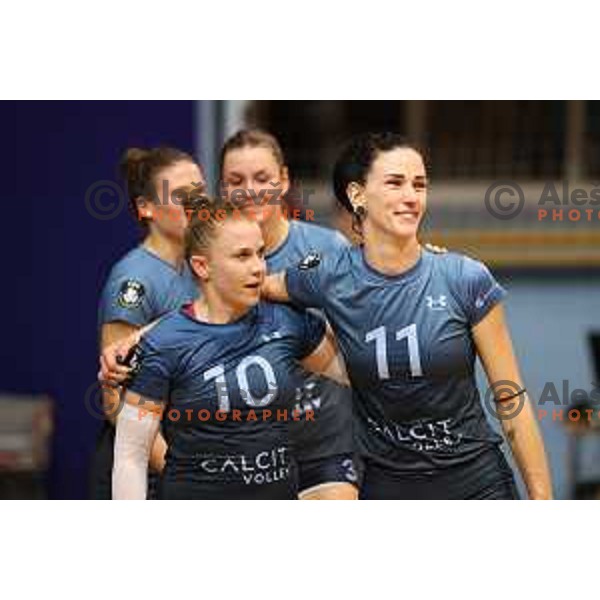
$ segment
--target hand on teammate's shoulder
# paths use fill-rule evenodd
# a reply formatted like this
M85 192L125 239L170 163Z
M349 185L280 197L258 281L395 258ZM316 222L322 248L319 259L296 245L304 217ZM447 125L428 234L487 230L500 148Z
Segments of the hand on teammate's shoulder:
M444 247L442 247L428 243L427 242L424 246L426 250L434 254L444 254L448 253L448 249Z

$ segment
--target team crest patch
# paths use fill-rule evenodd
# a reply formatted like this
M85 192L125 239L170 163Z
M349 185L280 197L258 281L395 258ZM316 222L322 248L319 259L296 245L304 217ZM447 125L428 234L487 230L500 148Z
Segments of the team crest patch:
M304 270L310 269L315 267L319 265L321 261L321 255L317 252L310 252L306 257L302 259L298 266L299 269Z
M134 308L140 305L145 294L144 286L140 282L133 280L126 280L121 287L117 300L118 305L124 308Z

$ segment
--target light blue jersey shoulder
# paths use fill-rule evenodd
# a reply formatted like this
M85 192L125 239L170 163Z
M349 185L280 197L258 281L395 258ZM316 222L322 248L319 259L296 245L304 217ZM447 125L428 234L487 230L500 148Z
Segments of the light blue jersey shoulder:
M307 256L314 255L337 254L350 246L349 241L338 231L313 224L295 220L290 222L290 227L288 237L280 247L266 257L267 265L269 272L278 272L298 263Z
M432 275L444 277L448 292L454 295L462 308L464 316L469 326L473 326L480 322L493 306L505 298L506 292L498 283L486 265L481 261L459 253L451 252L442 255L430 254L430 261L432 265ZM439 302L439 298L433 298L432 302Z
M136 326L142 326L196 298L197 288L188 265L184 264L180 271L140 245L128 253L115 264L102 291L99 309L99 324L121 321Z

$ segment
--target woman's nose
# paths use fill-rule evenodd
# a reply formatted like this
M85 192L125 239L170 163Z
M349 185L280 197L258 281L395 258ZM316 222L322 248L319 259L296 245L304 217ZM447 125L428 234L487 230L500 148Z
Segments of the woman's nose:
M252 265L254 274L258 275L263 271L265 270L265 266L264 261L260 256L256 256L254 260Z

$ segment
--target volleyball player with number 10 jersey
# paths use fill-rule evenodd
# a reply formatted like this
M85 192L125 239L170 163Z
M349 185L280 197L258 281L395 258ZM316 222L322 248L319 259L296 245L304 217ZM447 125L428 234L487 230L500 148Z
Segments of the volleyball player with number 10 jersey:
M199 282L201 294L198 299L181 310L167 315L143 335L139 347L139 366L125 394L125 405L117 420L113 482L113 498L122 499L145 498L148 456L160 423L164 423L168 448L165 466L159 488L159 497L167 499L259 499L296 498L297 489L289 469L289 424L296 417L293 410L296 389L302 375L299 362L307 369L345 379L324 321L320 316L285 306L259 302L260 287L265 275L264 244L259 227L228 205L214 204L209 209L210 218L193 218L186 233L186 256Z

